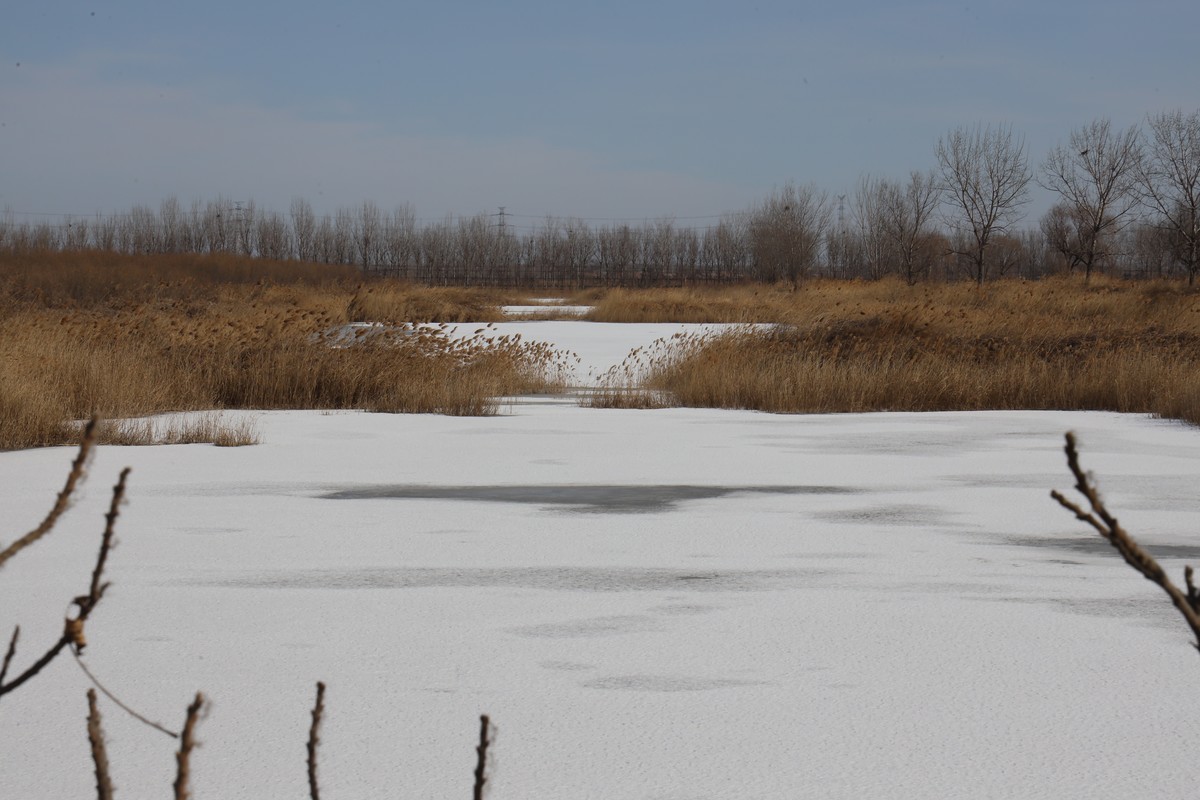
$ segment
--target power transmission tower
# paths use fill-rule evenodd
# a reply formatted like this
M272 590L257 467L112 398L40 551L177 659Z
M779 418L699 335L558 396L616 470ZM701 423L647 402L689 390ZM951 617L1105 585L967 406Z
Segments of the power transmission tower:
M233 252L239 253L243 250L244 232L244 201L233 201L233 222L234 226L233 237L234 241L233 246Z

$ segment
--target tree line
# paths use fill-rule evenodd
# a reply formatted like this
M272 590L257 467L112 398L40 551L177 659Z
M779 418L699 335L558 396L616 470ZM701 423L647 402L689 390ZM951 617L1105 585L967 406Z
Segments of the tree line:
M1066 272L1114 274L1129 277L1184 277L1193 284L1200 269L1200 110L1162 112L1122 131L1101 118L1075 129L1034 168L1023 138L1006 126L958 127L940 138L934 150L935 168L900 179L863 176L851 195L834 195L813 185L787 183L744 211L723 215L713 224L695 228L665 217L636 224L595 224L577 217L547 217L528 226L512 226L500 215L481 214L422 223L408 204L386 212L373 202L319 216L305 199L296 198L286 214L220 198L184 207L175 197L157 207L137 206L123 214L65 218L55 222L16 221L13 214L0 215L0 251L97 249L133 253L227 252L252 257L360 266L363 270L432 285L522 286L567 289L589 286L649 286L761 281L798 281L814 276L875 279L895 274L912 283L930 279L983 281L1006 274L1029 278ZM1034 224L1027 223L1024 210L1034 183L1052 192L1057 202Z

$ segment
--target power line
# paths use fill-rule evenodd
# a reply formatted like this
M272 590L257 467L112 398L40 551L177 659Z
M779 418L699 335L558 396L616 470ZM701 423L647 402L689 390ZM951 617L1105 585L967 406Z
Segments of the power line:
M646 222L692 220L715 220L742 217L753 213L749 211L739 211L700 215L678 215L668 214L619 217L589 217L566 214L525 214L506 211L506 207L501 205L499 213L489 215L500 217L503 223L509 218L534 219L575 220L586 222ZM144 205L136 211L112 212L59 212L0 209L0 216L53 217L66 219L101 218L118 219L129 218L146 211L156 214L158 210ZM445 222L447 218L453 220L469 219L479 215L451 214L440 217L415 217L414 222L425 223ZM228 201L222 208L228 208L229 203L233 204L232 212L237 219L250 210L247 201ZM179 208L181 216L206 213L212 209L214 204L207 204L203 207ZM339 214L335 212L313 216L317 220L335 221ZM279 214L274 211L258 211L257 214ZM348 208L341 211L354 211Z

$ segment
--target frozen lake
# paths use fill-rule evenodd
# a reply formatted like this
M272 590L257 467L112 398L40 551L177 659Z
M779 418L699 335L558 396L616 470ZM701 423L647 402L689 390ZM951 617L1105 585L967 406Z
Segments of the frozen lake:
M1106 413L1014 412L792 416L701 410L614 411L541 401L515 404L491 419L287 411L257 414L262 445L230 450L205 445L100 449L82 499L53 534L0 573L0 626L23 625L17 668L58 635L69 600L85 588L112 484L121 466L134 467L108 575L114 585L89 622L86 662L115 693L150 717L176 729L196 689L213 698L192 764L196 798L305 797L304 744L316 680L329 683L319 767L327 797L454 797L469 793L479 713L489 713L499 728L490 798L545 798L1182 797L1194 795L1200 660L1166 599L1047 496L1050 488L1070 489L1061 434L1073 428L1114 512L1178 577L1186 560L1200 561L1200 431L1174 423ZM0 798L86 797L95 793L84 727L87 679L67 656L0 703ZM102 701L118 798L168 793L175 744ZM6 542L37 524L60 485L73 452L63 448L0 454L0 490Z

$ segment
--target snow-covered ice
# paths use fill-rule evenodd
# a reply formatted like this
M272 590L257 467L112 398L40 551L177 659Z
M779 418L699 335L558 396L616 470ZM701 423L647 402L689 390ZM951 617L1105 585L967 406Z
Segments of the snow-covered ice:
M213 699L191 767L196 798L305 797L304 747L316 680L329 683L319 767L326 797L455 797L469 793L480 712L498 725L490 798L1070 798L1193 796L1200 662L1167 599L1047 496L1050 488L1070 489L1061 434L1073 428L1115 514L1178 575L1187 561L1200 562L1200 431L1182 424L1108 413L1020 412L798 416L707 410L599 410L552 402L517 403L491 418L303 412L256 413L262 444L230 450L203 445L99 449L81 500L53 534L0 570L0 636L22 623L17 669L58 636L69 600L86 588L112 482L123 465L134 467L107 574L113 585L88 624L87 664L108 687L137 710L176 729L198 688ZM0 700L0 798L81 798L94 792L84 724L88 680L65 655L25 687ZM168 793L175 743L101 701L118 798ZM0 454L0 488L5 542L34 526L50 504L74 453L57 448Z
M510 305L501 307L502 313L511 316L521 316L551 313L566 316L583 316L592 310L594 306L584 305L534 304L536 305Z

